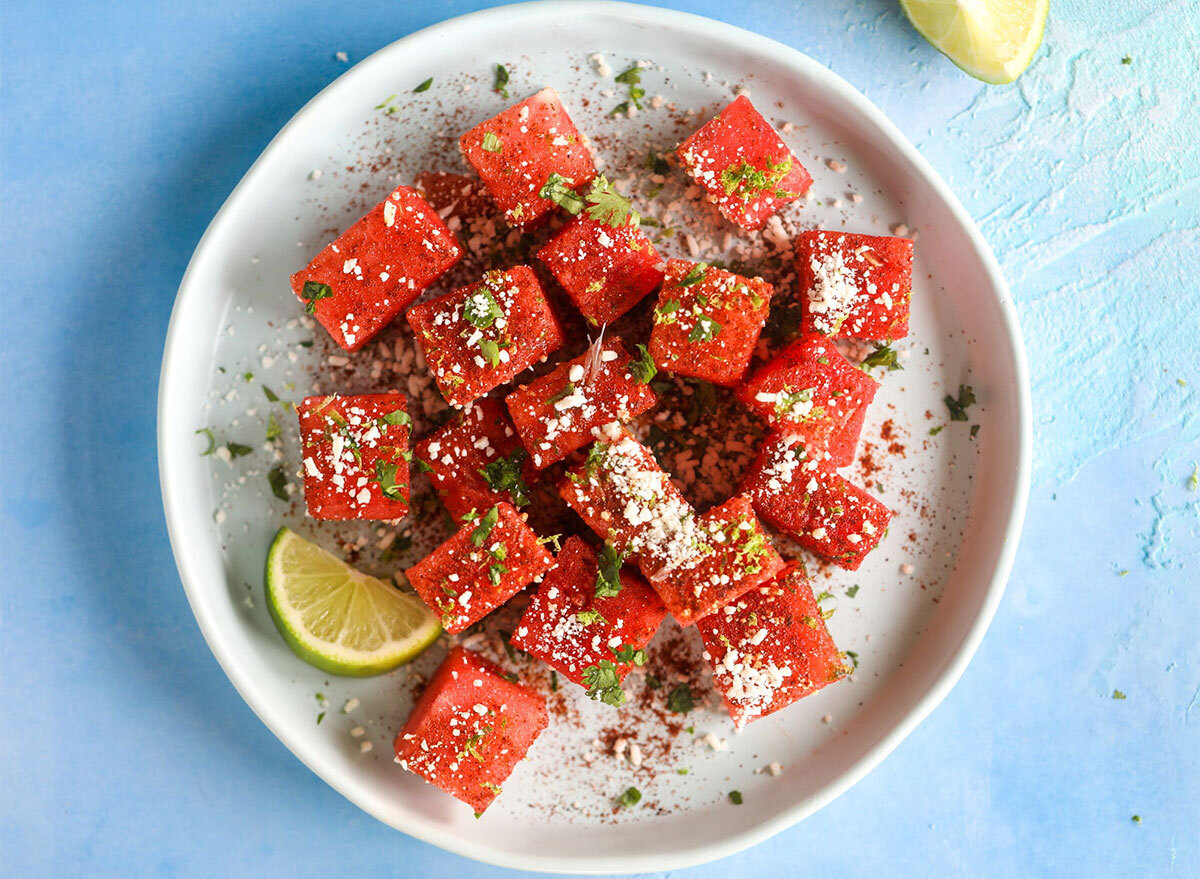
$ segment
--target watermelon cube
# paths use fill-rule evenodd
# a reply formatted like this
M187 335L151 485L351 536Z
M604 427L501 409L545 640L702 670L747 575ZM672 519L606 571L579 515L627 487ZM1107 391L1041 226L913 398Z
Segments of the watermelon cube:
M741 381L748 367L760 333L767 319L773 286L760 278L748 278L701 263L697 264L672 258L667 264L665 278L654 313L654 324L648 346L657 367L669 372L699 379L730 387Z
M581 214L565 225L538 251L538 257L551 271L583 315L593 326L612 322L627 312L663 281L662 261L649 239L642 233L636 221L613 227Z
M828 337L876 340L897 340L907 336L912 284L913 243L911 239L815 230L801 233L795 241L796 266L802 313L801 327L804 332Z
M847 672L843 657L830 636L803 565L792 561L768 583L747 592L720 612L703 618L697 625L713 675L713 681L738 729L753 720L764 717L845 676Z
M852 462L867 409L879 384L863 371L850 364L834 345L818 336L797 340L755 371L737 392L745 405L755 411L772 427L800 435L808 448L828 450L831 464L841 467Z
M502 502L466 520L458 532L406 572L410 583L426 604L440 613L443 627L449 633L460 632L501 605L535 579L539 579L553 564L554 558L545 548L537 535L510 504Z
M633 666L635 653L643 649L656 632L667 611L655 592L627 565L614 575L610 564L602 571L596 551L576 536L566 540L553 568L546 575L522 617L512 638L513 645L545 661L571 682L591 687L595 679L584 682L585 670L590 668L610 672L618 685ZM607 701L620 700L619 689L605 694Z
M748 591L772 579L785 565L758 520L748 498L736 496L701 516L697 530L699 555L679 561L650 582L680 626L687 626L717 611Z
M530 501L528 484L537 474L501 404L489 398L481 398L456 415L452 420L417 443L413 456L430 467L430 482L453 519L462 520L469 511L487 509L503 500L520 509Z
M708 198L728 220L747 230L757 230L784 204L797 198L810 187L812 177L746 96L742 95L684 141L677 149L678 158L686 171L706 192Z
M558 484L560 495L594 532L651 579L668 567L697 560L701 552L697 514L659 465L651 450L638 441L627 429L614 422L600 429L585 461L568 470Z
M795 539L800 545L845 569L856 571L866 556L884 536L893 514L884 505L837 473L822 452L809 452L799 435L781 431L768 437L754 462L743 478L741 491L749 497L760 516Z
M319 253L305 269L290 276L293 291L342 348L352 352L362 347L435 281L458 263L463 253L455 237L438 214L414 189L402 185Z
M546 88L461 135L459 143L464 157L474 167L509 224L525 228L536 224L555 208L555 203L539 194L552 174L558 174L577 190L586 186L596 174L592 157L554 89Z
M593 440L593 430L611 422L624 421L649 409L658 401L647 383L638 380L630 364L633 359L619 337L615 336L589 348L583 355L559 365L555 370L510 393L506 401L517 431L535 466L540 469L550 466Z
M390 520L402 518L408 511L409 487L409 438L411 422L402 393L346 396L335 395L306 397L297 408L302 449L304 492L308 514L316 519L335 520L361 519Z
M417 342L444 398L453 406L463 408L563 345L563 332L533 271L525 265L486 273L482 280L410 308L407 317L415 332Z
M549 717L544 698L532 689L509 679L503 668L466 648L453 647L426 687L394 741L396 763L472 807L479 816L501 792L501 787L548 723Z

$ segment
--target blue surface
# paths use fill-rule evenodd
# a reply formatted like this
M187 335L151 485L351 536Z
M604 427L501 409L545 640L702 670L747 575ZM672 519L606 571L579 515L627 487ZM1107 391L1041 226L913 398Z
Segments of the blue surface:
M891 0L804 4L705 0L690 9L770 34L832 66L888 112L950 181L995 247L1019 302L1034 377L1037 465L1029 515L1010 587L982 649L949 699L875 773L818 815L749 852L688 875L786 875L799 856L813 875L1144 876L1200 875L1200 496L1186 486L1199 452L1200 134L1195 2L1056 0L1045 47L1018 86L987 88L964 76L911 31ZM155 472L154 407L161 347L175 290L191 251L220 203L271 136L311 95L342 71L335 50L357 60L389 41L480 4L466 2L249 4L228 0L199 3L8 3L0 9L2 84L2 563L0 872L11 877L501 875L392 832L341 798L296 761L243 704L209 653L186 605L167 543Z

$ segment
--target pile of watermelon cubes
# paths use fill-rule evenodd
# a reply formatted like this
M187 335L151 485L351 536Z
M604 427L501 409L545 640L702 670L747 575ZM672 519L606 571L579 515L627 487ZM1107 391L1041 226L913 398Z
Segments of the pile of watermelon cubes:
M886 534L892 511L837 471L852 462L877 382L845 357L836 340L891 341L907 335L914 244L906 239L817 230L801 233L794 243L801 323L799 336L768 360L751 369L776 291L759 276L681 259L663 259L643 232L633 203L597 171L588 144L555 91L547 88L461 134L460 149L479 179L442 171L420 174L417 188L399 186L291 278L295 295L342 349L358 351L405 309L422 356L453 416L414 443L404 394L330 394L305 399L299 407L305 504L313 518L398 520L408 514L410 474L424 469L455 527L440 547L405 571L408 580L450 634L461 633L533 586L511 642L605 704L624 703L623 683L667 615L699 632L715 685L737 727L777 711L848 674L847 662L832 640L802 561L782 556L775 543L781 534L825 562L854 571ZM544 697L490 660L456 645L428 684L394 743L397 763L483 813L549 721ZM706 512L694 508L639 436L660 401L649 382L660 372L728 386L768 431L736 494ZM755 234L781 206L803 195L813 178L746 96L741 96L678 145L676 160L738 234ZM525 233L556 226L536 254L543 266L512 265L422 299L464 254L450 226L487 215ZM527 514L543 479L542 503L557 494L590 530L559 541L535 531ZM656 293L645 343L606 333L607 325ZM569 302L596 337L568 339L554 301ZM565 347L555 366L530 373Z

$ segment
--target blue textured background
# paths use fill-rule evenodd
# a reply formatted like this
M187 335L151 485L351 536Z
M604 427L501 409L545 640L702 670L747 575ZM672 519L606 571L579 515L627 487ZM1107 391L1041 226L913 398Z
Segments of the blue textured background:
M988 88L966 77L920 40L890 0L795 3L702 1L688 8L777 37L840 72L894 118L952 184L995 248L1016 294L1030 356L1035 399L1036 475L1027 524L1009 590L980 653L948 700L875 773L821 813L753 850L689 875L786 875L799 859L813 875L1140 876L1200 875L1200 497L1186 483L1200 452L1200 120L1200 43L1196 0L1055 0L1044 49L1017 86ZM356 60L405 33L482 5L474 2L128 2L106 5L6 1L0 9L2 49L2 450L3 454L0 859L5 877L501 875L406 838L359 812L297 762L242 703L207 650L186 605L166 540L155 465L154 405L162 343L176 286L207 221L270 137L309 97L342 71L335 50Z

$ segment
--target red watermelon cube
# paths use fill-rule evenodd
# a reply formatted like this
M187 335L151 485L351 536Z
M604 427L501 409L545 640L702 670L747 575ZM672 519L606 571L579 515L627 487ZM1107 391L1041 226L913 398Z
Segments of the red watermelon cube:
M509 679L502 667L465 648L455 646L433 676L394 741L396 763L472 807L479 816L501 792L502 785L549 722L544 698L532 689Z
M905 238L865 235L831 231L815 230L801 233L795 241L796 266L804 332L828 337L876 340L897 340L907 336L912 284L913 241Z
M543 219L556 205L539 194L552 174L558 174L577 190L586 186L595 175L594 160L554 89L546 88L464 133L459 142L463 155L478 173L507 222L517 227L528 227Z
M525 265L507 269L487 272L482 280L410 308L407 317L416 334L416 340L444 398L459 409L512 378L564 344L561 328L533 271Z
M614 227L582 215L567 223L538 251L538 257L551 271L583 315L592 325L602 325L614 321L628 311L661 283L663 278L662 261L649 239L641 231L636 221Z
M706 191L709 199L728 220L748 230L757 230L784 204L797 198L809 188L813 179L755 107L743 94L682 143L676 151L684 170Z
M588 349L583 355L559 365L555 370L510 393L506 401L517 431L535 466L539 468L550 466L593 440L595 429L614 421L625 421L655 405L657 397L647 384L637 378L631 364L632 358L619 337L614 336Z
M421 561L406 571L410 583L427 605L440 612L443 628L450 633L460 632L501 605L531 582L539 578L552 566L554 559L521 515L509 504L503 502L466 520L460 530Z
M747 591L772 579L785 565L758 520L748 498L736 496L700 517L697 534L700 553L669 566L650 582L680 626L687 626L719 610Z
M319 253L305 269L290 276L293 291L342 348L352 352L362 347L435 281L458 263L463 253L455 237L438 214L414 189L402 185Z
M429 467L431 482L443 504L455 520L462 520L469 511L487 509L502 501L508 501L519 509L530 502L528 483L536 476L536 469L532 466L516 432L501 404L489 398L481 398L456 415L452 420L417 443L414 456Z
M800 545L848 570L856 570L885 534L893 514L884 505L837 473L823 453L815 451L810 455L799 435L781 431L768 437L754 462L743 478L741 490L750 498L759 516L795 539Z
M656 460L651 450L638 441L626 428L613 423L602 427L585 461L566 471L558 486L560 495L594 532L651 579L668 566L700 557L698 516Z
M753 720L764 717L845 676L847 672L843 657L829 634L803 565L792 561L772 581L748 592L719 612L701 619L697 625L705 649L703 657L711 663L714 687L722 694L725 704L738 729Z
M297 408L302 449L304 492L308 514L316 519L335 520L359 519L390 520L402 518L408 511L409 487L409 438L411 422L402 393L346 396L335 395L306 397Z
M513 645L543 660L571 681L599 691L595 676L584 682L586 669L605 670L618 685L633 666L637 655L654 635L667 612L658 596L630 566L621 566L615 578L610 564L620 558L607 549L609 564L602 573L597 552L576 536L566 540L553 568L546 575L522 617L512 638ZM623 701L619 688L595 695L610 703Z
M808 448L828 450L831 464L841 467L852 462L867 409L879 384L863 371L850 364L834 345L818 336L797 340L755 371L739 390L738 394L743 403L756 412L772 427L800 435Z
M767 319L773 286L760 278L748 278L704 264L672 258L667 264L665 278L654 313L654 323L648 348L657 366L667 372L696 378L730 387L740 382L748 367L760 333Z

